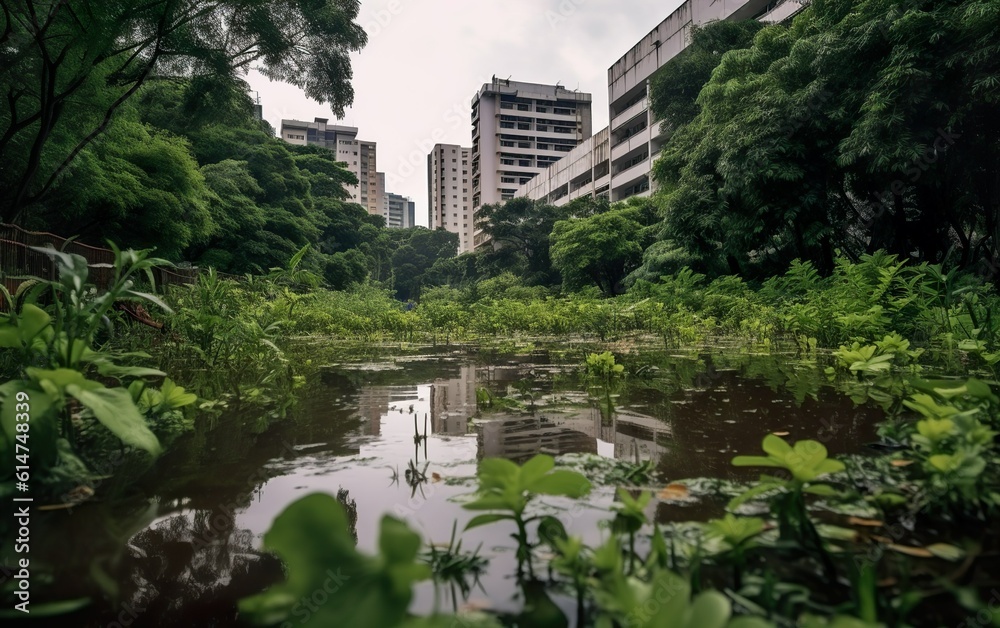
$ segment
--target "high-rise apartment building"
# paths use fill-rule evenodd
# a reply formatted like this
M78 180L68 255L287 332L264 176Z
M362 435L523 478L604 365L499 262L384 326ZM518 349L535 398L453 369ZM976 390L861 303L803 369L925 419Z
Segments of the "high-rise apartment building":
M610 126L594 134L594 139L570 153L539 176L519 188L516 195L561 205L581 196L606 196L612 201L619 201L635 195L649 195L655 185L650 176L653 162L669 137L649 108L649 80L656 71L683 50L689 44L691 27L718 20L758 19L763 22L774 23L786 20L801 10L806 3L802 0L688 0L658 25L608 69L609 113Z
M287 142L300 145L312 145L321 146L335 152L337 160L346 164L347 169L358 178L358 186L348 186L353 201L365 207L370 214L382 215L382 206L377 175L377 147L375 142L361 140L357 138L358 128L328 124L328 118L315 118L313 122L283 119L281 123L280 137Z
M471 203L471 148L448 144L436 144L427 159L428 169L428 193L429 225L431 229L442 228L459 235L459 253L473 251L474 221Z
M472 101L473 144L471 155L472 209L474 215L481 206L513 198L518 187L527 183L535 176L566 155L592 134L591 95L566 89L560 86L521 82L494 78L491 83L484 84ZM473 246L478 247L486 244L483 233L474 233Z
M415 205L409 198L389 192L386 193L388 207L387 224L388 228L409 228L414 226Z

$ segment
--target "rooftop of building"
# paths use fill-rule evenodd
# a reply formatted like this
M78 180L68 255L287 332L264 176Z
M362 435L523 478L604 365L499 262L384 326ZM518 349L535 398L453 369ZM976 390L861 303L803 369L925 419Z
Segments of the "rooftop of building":
M359 129L355 127L331 124L328 124L328 119L324 118L314 118L313 122L290 119L282 119L281 124L282 128L300 128L304 129L311 128L317 129L322 128L329 131L333 131L347 135L357 135Z
M527 98L555 100L569 100L584 103L592 103L592 94L575 90L570 90L558 84L554 85L517 81L509 79L499 79L494 76L492 82L484 84L472 102L477 101L487 94L492 93Z

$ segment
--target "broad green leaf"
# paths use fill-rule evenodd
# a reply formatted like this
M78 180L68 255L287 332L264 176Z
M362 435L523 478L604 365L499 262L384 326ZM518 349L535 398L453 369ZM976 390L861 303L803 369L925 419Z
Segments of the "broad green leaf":
M463 504L463 508L470 510L503 510L512 508L512 502L502 495L494 494L487 494L481 496L474 500Z
M166 378L161 387L160 392L163 397L163 402L167 404L171 409L175 409L190 405L197 401L197 396L193 393L187 393L184 388L175 384L171 379Z
M936 543L926 546L926 549L932 553L936 557L954 562L960 560L965 557L966 553L964 550L953 545L942 543Z
M832 487L826 484L810 484L802 489L804 493L815 494L813 495L828 497L841 495L838 491Z
M355 547L346 514L342 505L330 495L312 494L293 503L281 513L265 536L265 548L277 554L286 566L288 579L261 594L242 600L239 605L241 617L257 625L270 625L290 621L293 610L302 599L311 597L318 591L324 591L325 602L314 606L314 611L303 617L295 616L296 625L321 628L329 626L350 626L360 628L379 628L404 625L411 599L414 584L430 575L429 567L414 560L420 544L419 537L402 522L387 516L382 519L378 546L384 552L374 557L359 553Z
M157 369L143 367L118 365L108 362L102 362L97 364L98 372L102 375L117 378L131 377L135 378L146 377L165 377L166 373Z
M56 369L42 369L30 367L26 369L27 375L33 380L40 383L46 381L60 390L64 390L68 385L75 385L84 388L91 388L98 384L86 378L84 374L75 369L60 368Z
M722 594L716 591L706 591L695 598L685 618L684 627L689 628L725 628L731 615L731 605L728 599Z
M741 455L733 458L731 464L735 466L757 466L783 468L786 466L783 463L777 460L768 457L758 456L749 456Z
M518 466L512 461L502 458L486 458L479 462L478 473L479 480L482 488L491 488L502 489L516 485L519 474Z
M579 498L589 493L591 489L591 483L586 477L579 473L567 470L556 470L538 479L524 488L531 492L541 494L566 496L573 498Z
M18 326L22 340L26 343L36 336L46 327L50 324L51 319L50 315L40 308L33 304L24 304L18 318Z
M520 469L520 480L521 486L525 487L529 486L538 479L553 469L555 465L554 459L550 456L543 454L537 454L522 465Z
M389 563L412 563L418 554L421 543L420 536L414 533L404 522L389 516L382 518L379 541L379 550Z
M825 459L815 466L815 477L820 477L824 475L842 472L846 468L843 462L831 459Z
M0 348L13 349L21 349L23 346L21 339L21 335L17 327L10 323L0 323Z
M764 482L762 481L741 494L732 499L727 505L727 510L735 510L745 503L761 495L773 490L784 488L785 484L781 482Z
M767 453L775 458L781 460L791 453L793 449L785 440L773 434L769 434L763 438L762 449Z
M158 456L162 449L155 435L150 431L127 389L123 388L110 389L106 388L87 389L75 384L66 386L66 392L75 398L93 413L94 417L125 443L148 452L154 456Z
M513 520L512 515L502 514L493 514L489 513L487 514L483 514L472 518L463 529L468 530L502 520Z

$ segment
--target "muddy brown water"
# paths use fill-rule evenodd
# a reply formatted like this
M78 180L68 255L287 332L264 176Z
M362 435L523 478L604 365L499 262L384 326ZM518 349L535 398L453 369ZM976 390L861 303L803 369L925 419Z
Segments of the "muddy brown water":
M39 575L32 603L89 596L95 601L83 611L54 620L52 624L82 626L238 626L234 602L283 578L279 561L259 551L262 536L278 513L295 500L315 491L330 493L355 506L358 547L365 552L375 550L379 520L387 514L403 518L429 542L446 543L456 520L460 530L473 514L461 509L460 496L471 493L477 460L489 455L522 461L539 452L555 455L584 453L611 459L656 461L656 487L685 478L753 479L760 470L732 468L732 456L758 453L760 440L769 432L788 433L788 439L814 438L824 442L832 454L857 453L875 438L874 426L883 415L875 406L856 406L848 397L826 385L815 365L797 363L786 356L705 354L630 356L629 376L611 391L596 390L581 376L578 359L561 364L543 354L485 359L460 352L441 351L429 354L340 361L318 370L305 385L291 417L258 431L258 418L235 412L178 440L152 473L129 493L64 511L37 513L32 522L32 564ZM515 561L507 527L498 523L464 533L463 546L491 559L489 569L468 596L429 584L419 587L411 610L420 613L472 605L513 613L521 606L514 579ZM548 498L543 506L561 518L570 533L598 544L606 535L597 523L608 519L615 488L600 485L585 502ZM719 503L672 504L655 500L651 514L660 521L704 519L722 512ZM477 414L476 394L480 387L518 400L520 407ZM407 482L410 464L426 475L427 482ZM613 413L598 401L606 393L611 395ZM555 598L572 615L572 600ZM415 430L428 438L414 445Z

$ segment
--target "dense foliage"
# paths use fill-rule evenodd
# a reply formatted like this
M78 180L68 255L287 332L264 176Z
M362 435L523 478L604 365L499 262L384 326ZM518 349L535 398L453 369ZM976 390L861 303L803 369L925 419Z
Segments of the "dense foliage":
M663 236L694 256L701 270L732 272L755 278L770 276L793 257L812 261L824 275L832 271L836 249L853 259L880 249L919 261L990 270L998 258L998 103L998 4L988 1L864 0L826 0L813 2L790 26L776 25L763 29L744 47L746 31L725 23L705 27L695 35L694 45L666 67L653 98L654 113L665 119L672 134L654 169L667 197ZM713 62L717 64L690 109L687 85L666 89L670 76L692 67L702 77Z
M355 0L304 1L244 0L169 2L82 0L42 3L27 0L4 1L0 19L0 164L0 218L8 223L44 199L84 149L91 145L149 80L165 77L189 77L198 85L199 97L211 98L211 93L243 90L239 76L253 65L270 77L298 85L311 97L328 103L340 114L353 99L349 53L362 49L368 37L355 21L361 4Z

